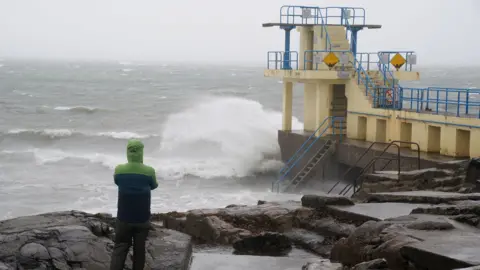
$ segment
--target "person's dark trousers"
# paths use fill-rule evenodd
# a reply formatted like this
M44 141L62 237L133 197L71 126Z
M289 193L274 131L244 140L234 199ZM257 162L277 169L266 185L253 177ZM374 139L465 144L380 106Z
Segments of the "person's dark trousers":
M117 218L115 233L115 244L111 259L110 270L123 270L124 268L126 258L133 241L133 270L143 270L145 263L145 246L150 226L150 222L142 223L127 223L120 221Z

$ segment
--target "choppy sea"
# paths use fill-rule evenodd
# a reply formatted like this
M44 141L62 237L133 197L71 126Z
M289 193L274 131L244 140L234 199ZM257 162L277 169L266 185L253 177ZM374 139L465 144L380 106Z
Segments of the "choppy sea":
M159 212L208 207L223 207L229 204L253 204L259 199L296 199L301 195L275 194L270 192L271 183L280 167L277 131L281 126L281 100L282 86L279 80L263 77L263 66L255 66L147 63L133 62L72 62L0 60L0 219L52 211L77 209L86 211L115 213L117 193L113 180L113 167L126 161L125 146L128 139L137 138L145 142L145 162L156 169L160 187L152 193L152 212ZM421 81L409 84L413 86L451 86L473 88L480 85L479 68L423 68ZM294 129L302 129L303 93L300 88L294 90Z

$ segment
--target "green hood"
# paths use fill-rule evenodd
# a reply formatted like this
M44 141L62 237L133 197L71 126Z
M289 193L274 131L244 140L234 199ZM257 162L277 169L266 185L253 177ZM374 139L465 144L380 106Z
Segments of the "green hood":
M129 140L129 141L127 145L127 158L128 162L139 163L143 163L143 153L144 145L141 141L137 140Z

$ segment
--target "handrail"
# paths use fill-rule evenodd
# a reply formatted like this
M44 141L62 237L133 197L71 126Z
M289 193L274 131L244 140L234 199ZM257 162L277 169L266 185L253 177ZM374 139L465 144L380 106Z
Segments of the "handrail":
M281 175L279 179L273 182L272 183L272 193L274 190L275 185L279 188L280 183L284 181L286 177L293 167L295 167L297 164L304 156L310 149L322 136L329 128L333 126L333 123L335 123L335 119L344 119L345 117L330 116L325 118L316 130L302 145L295 153L287 162L285 166L279 171ZM327 125L313 141L307 146L306 146L309 140L318 133L325 123L329 123ZM299 157L297 155L304 149L303 153ZM332 130L333 136L335 132L335 129ZM331 118L332 122L326 122Z
M385 53L381 52L378 52L378 59L379 57L378 66L379 70L383 76L384 78L384 85L388 87L389 85L386 83L388 82L387 75L387 71L391 78L392 82L391 88L395 86L395 78L393 74L390 69L387 68L388 62L386 63L384 63L382 55Z
M352 33L351 26L347 18L346 8L342 8L341 10L342 16L342 21L344 17L345 18L346 34L346 38L348 41L348 31L350 31L350 33ZM352 51L352 48L357 45L356 40L352 34L351 34L350 51ZM353 8L354 18L355 16L355 11Z
M319 153L325 149L326 145L326 143L330 141L333 145L334 141L330 140L327 140L324 145L318 149L314 155L312 155L312 156L300 171L295 175L293 179L294 179L302 173L307 166L309 166L312 161L316 158ZM329 148L328 150L327 148L327 152L331 150L333 148ZM279 192L279 186L277 186L277 192ZM292 185L290 184L287 188L288 188ZM308 174L307 174L304 176L308 176ZM298 186L299 182L298 184L294 187ZM315 164L316 165L320 160Z
M356 167L358 163L362 160L365 155L372 149L374 145L381 144L387 145L383 152L378 156L382 156L388 149L392 144L397 143L404 143L417 146L417 148L418 168L420 169L420 147L418 143L405 141L398 140L394 140L389 143L376 141L371 143L370 145L362 154L356 161L342 176L337 182L327 193L331 193L336 186L348 175L352 169ZM400 151L400 147L398 150Z
M318 127L304 142L290 158L281 169L279 173L284 173L284 169L288 169L290 166L291 165L290 162L294 160L297 156L297 155L304 147L310 140L311 138L315 136L315 135L325 123L328 119L328 117L324 119Z
M391 161L395 160L394 158L390 158L378 156L376 157L375 157L362 169L361 173L355 181L365 174L365 172L369 170L373 165L374 168L374 164L380 159L381 160L388 160L387 164L390 164ZM355 188L357 187L356 183L355 186L351 185L349 185L345 186L342 190L339 195L343 195L344 196L348 194L348 193L352 188L353 186L353 195L360 190Z
M397 157L398 175L400 175L401 171L400 159L401 157L401 151L400 153L401 147L396 143L413 145L417 146L417 166L419 170L421 167L420 150L420 146L418 143L414 142L405 141L399 140L394 140L389 143L388 144L385 148L376 158L379 157L383 156L390 147L394 145L397 147ZM362 173L354 180L353 186L354 190L355 193L355 189L357 184L357 180L362 176L365 171L365 169L368 165L368 164L362 169ZM345 194L351 189L352 185L353 184L348 184L350 185L345 186L340 193L341 194ZM375 143L386 144L388 143L381 142L375 142L366 150L368 151ZM360 160L364 155L362 155L359 159ZM386 167L384 165L383 169ZM358 162L358 160L357 161L356 165ZM363 153L366 154L366 152Z

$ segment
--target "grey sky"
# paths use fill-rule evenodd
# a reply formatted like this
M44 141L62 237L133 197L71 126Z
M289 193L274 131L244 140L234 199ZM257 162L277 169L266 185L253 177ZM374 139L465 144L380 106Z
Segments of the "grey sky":
M420 65L447 64L448 60L458 65L473 65L480 61L478 49L480 43L479 20L474 18L480 10L480 0L327 0L318 1L286 0L244 0L240 1L222 0L82 0L0 0L0 57L121 60L240 62L265 63L267 50L283 50L283 32L277 28L261 28L263 22L277 22L279 18L279 7L284 4L334 6L360 6L366 8L367 23L383 25L381 30L364 30L359 35L359 51L398 50L415 50L418 54L418 60ZM293 50L298 47L297 35L293 35Z

